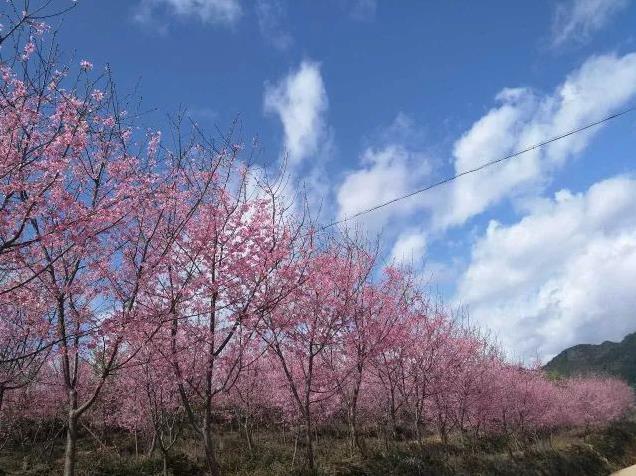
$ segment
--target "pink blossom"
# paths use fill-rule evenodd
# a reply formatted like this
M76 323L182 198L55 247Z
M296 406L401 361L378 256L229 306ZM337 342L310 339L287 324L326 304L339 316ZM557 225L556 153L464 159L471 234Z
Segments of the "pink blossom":
M29 59L35 50L35 43L32 41L28 41L25 45L23 50L22 59L26 61L27 60Z
M94 90L91 94L92 99L98 102L102 101L104 97L104 93L102 91L98 90Z

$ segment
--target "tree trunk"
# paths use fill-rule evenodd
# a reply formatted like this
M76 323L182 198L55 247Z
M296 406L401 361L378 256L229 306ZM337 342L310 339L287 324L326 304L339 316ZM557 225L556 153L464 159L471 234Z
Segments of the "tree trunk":
M299 432L300 431L296 432L294 443L294 450L291 464L291 468L293 469L295 461L297 451L298 443Z
M4 393L4 388L0 386L0 432L4 432L4 427L3 429L4 423L2 413L2 408Z
M210 476L220 476L220 467L215 456L214 442L211 429L212 417L212 400L213 394L212 387L212 383L215 359L218 351L215 351L215 342L214 338L215 334L217 292L214 292L210 304L209 327L209 331L212 338L208 345L208 350L207 361L208 367L206 372L205 387L205 403L203 429L203 438L207 465ZM212 270L213 276L215 275L214 269Z
M168 463L167 452L162 450L163 473L162 471L163 476L168 476Z
M393 441L397 441L398 434L397 425L397 412L395 404L395 398L394 391L395 390L391 389L390 412L390 418L392 435Z
M351 455L353 456L356 446L356 431L353 412L353 409L350 408L348 412L349 433L350 439L350 445Z
M421 413L422 413L418 404L416 403L415 419L414 423L415 429L415 433L416 439L418 444L422 444L422 438L423 434L422 429L422 418Z
M251 433L248 417L245 417L244 426L243 424L246 437L246 439L249 451L252 452L253 450L253 444L252 431Z
M438 416L438 429L443 444L446 446L448 445L448 435L445 422L442 418Z
M350 408L348 418L349 416L349 424L352 455L356 447L362 455L365 455L365 448L360 438L358 429L357 414L357 405L359 397L359 393L362 380L362 368L359 363L357 377L353 390L353 394L351 400Z
M208 467L208 471L210 476L220 476L220 467L214 453L215 453L213 440L211 435L210 426L208 422L206 422L204 430L203 438L204 446L205 451L206 463Z
M354 405L350 410L348 415L349 423L350 442L352 455L356 449L364 456L366 448L365 448L359 434L357 420L357 406Z
M314 447L313 435L312 430L311 421L311 417L308 415L306 418L306 450L307 464L309 469L313 470L315 466Z
M146 454L147 457L151 457L156 447L157 436L157 432L156 429L153 433L152 439Z
M383 429L382 431L384 439L385 447L385 451L388 452L389 450L388 433L388 429L386 425L383 425Z
M75 472L77 432L78 417L75 413L75 409L71 409L69 412L66 444L65 453L64 476L74 476Z

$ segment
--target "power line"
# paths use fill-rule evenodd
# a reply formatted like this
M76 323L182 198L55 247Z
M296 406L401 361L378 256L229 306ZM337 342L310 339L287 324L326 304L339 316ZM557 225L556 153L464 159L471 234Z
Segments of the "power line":
M636 110L636 105L629 108L578 128L553 137L524 149L481 165L472 169L466 170L406 194L378 204L370 208L363 210L352 215L330 223L320 228L321 231L331 227L357 218L397 202L427 191L455 180L461 177L481 170L491 166L519 156L526 153L565 138L571 136L609 121L618 118Z

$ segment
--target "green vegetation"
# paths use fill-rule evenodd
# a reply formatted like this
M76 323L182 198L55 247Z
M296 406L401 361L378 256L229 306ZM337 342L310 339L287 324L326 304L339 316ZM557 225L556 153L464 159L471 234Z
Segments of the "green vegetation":
M595 373L615 376L624 379L632 386L636 386L636 333L630 333L619 343L606 341L599 345L582 344L571 347L563 351L546 364L545 369L553 375L564 376L582 375Z
M303 470L302 445L299 441L295 457L290 440L293 436L263 432L256 433L254 447L250 450L241 434L230 430L220 438L218 452L225 475L339 475L344 476L419 475L605 475L636 462L636 420L618 422L601 430L563 432L522 441L501 438L483 438L473 440L456 436L445 445L432 436L420 444L409 440L390 443L388 449L382 440L367 439L368 453L366 457L351 453L345 437L338 435L325 436L317 442L317 469L312 472ZM80 438L77 475L160 475L163 463L157 451L151 456L142 455L139 447L136 452L134 439L124 433L111 436L117 443L103 441L99 443L88 433ZM30 448L17 446L3 449L0 455L0 475L54 475L63 456L63 439L58 439L53 447ZM175 476L205 474L203 455L196 452L197 446L185 437L169 458L169 472Z

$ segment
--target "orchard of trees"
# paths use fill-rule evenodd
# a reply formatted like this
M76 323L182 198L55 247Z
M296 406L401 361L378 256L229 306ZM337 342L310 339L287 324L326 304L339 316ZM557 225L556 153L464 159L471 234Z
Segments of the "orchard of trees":
M9 6L3 18L0 99L0 444L4 447L19 440L65 438L64 475L75 474L78 434L130 431L142 452L159 453L168 467L172 447L186 433L196 440L209 475L221 474L217 436L224 424L240 428L248 448L256 444L252 436L257 425L290 435L289 444L299 448L301 464L314 467L316 440L325 431L345 431L352 453L366 454L368 438L379 438L387 444L406 437L418 442L434 433L444 442L451 436L511 435L520 439L578 426L600 426L623 416L633 405L633 393L625 383L605 377L552 380L539 369L509 363L495 345L429 297L410 269L382 265L377 247L343 232L326 235L299 206L290 206L281 185L251 164L243 149L230 138L212 141L184 118L174 119L168 134L140 129L138 116L118 98L109 71L98 73L87 60L68 67L58 63L59 54L42 10L20 11Z

